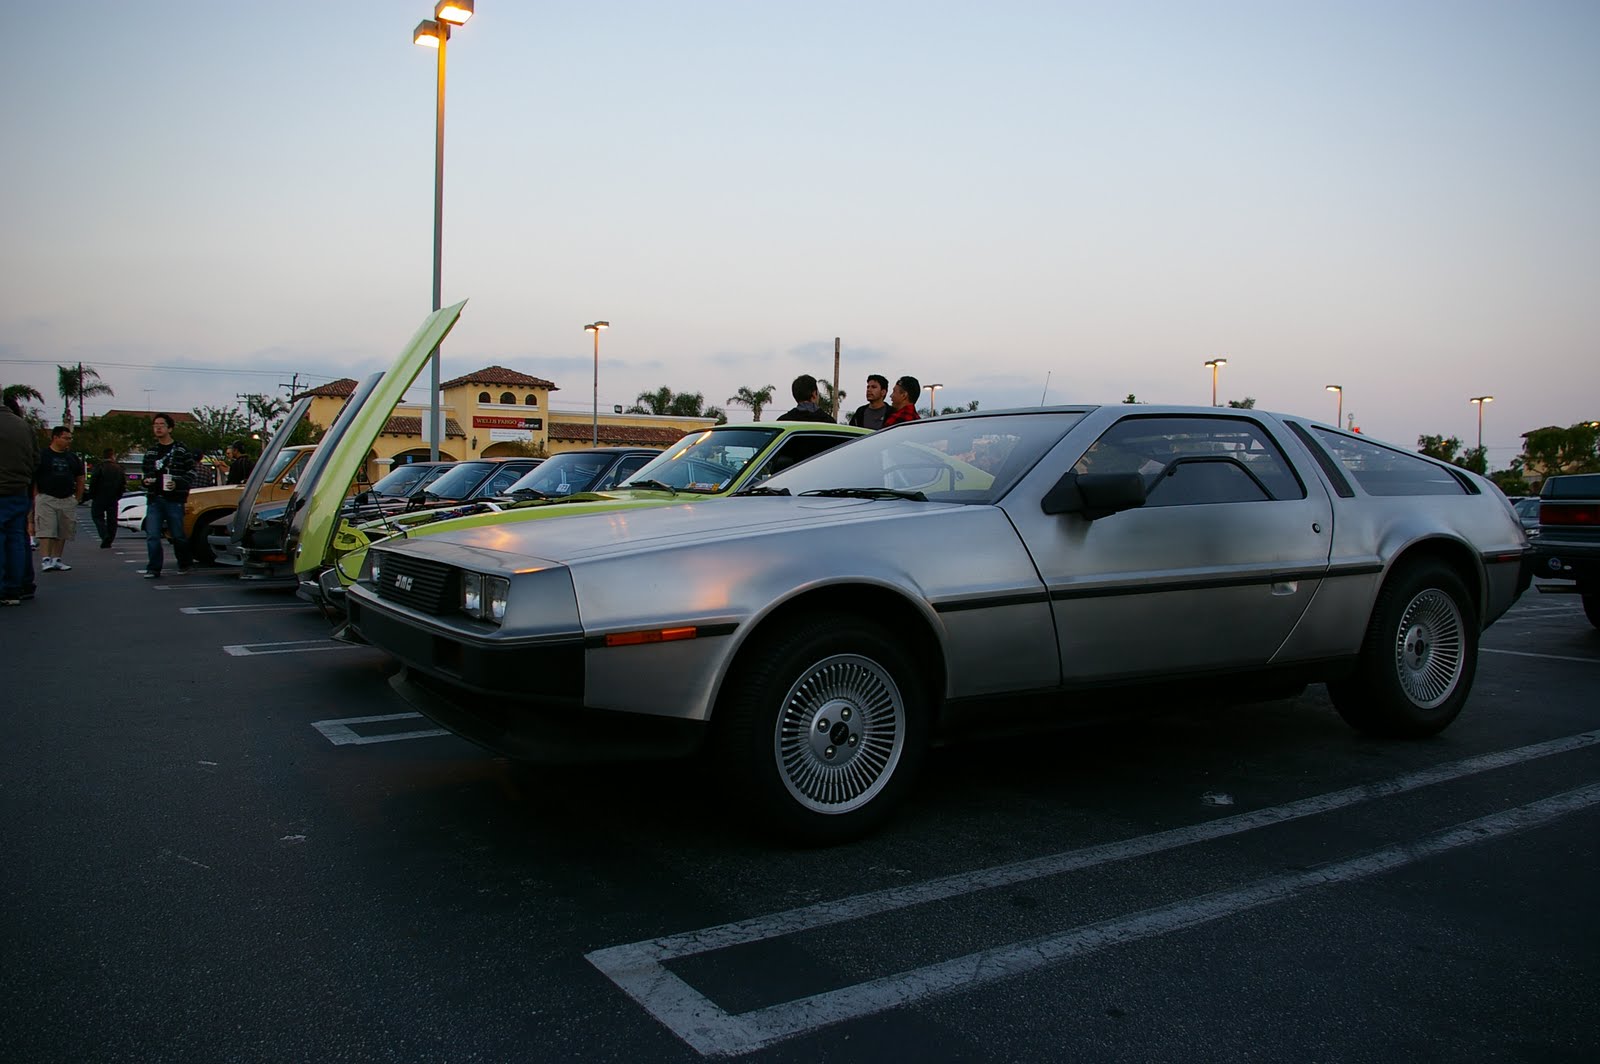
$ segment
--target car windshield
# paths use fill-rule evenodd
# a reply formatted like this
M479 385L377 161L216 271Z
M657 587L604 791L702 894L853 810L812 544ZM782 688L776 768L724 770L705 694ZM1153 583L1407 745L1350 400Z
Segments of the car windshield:
M480 484L492 466L490 462L462 462L453 466L426 489L428 493L441 498L452 499L463 499Z
M1052 412L927 419L855 439L768 479L759 490L765 493L890 493L936 501L982 504L995 502L1083 416L1081 412Z
M400 496L408 495L422 482L425 475L431 470L437 468L431 465L412 464L399 466L373 484L370 490L377 495Z
M617 455L610 453L576 452L564 452L551 457L513 483L503 494L515 495L519 492L549 496L562 496L587 490L612 463Z
M761 452L768 447L781 430L776 428L740 427L729 429L711 429L684 437L635 473L623 487L647 487L665 485L673 489L698 493L714 493L726 489Z
M279 452L265 479L269 481L276 481L289 466L293 462L302 457L307 452L300 450L294 450L286 449Z

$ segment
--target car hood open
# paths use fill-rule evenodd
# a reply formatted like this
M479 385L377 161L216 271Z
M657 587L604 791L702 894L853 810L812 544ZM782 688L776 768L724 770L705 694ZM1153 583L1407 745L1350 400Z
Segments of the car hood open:
M431 313L380 379L358 403L356 395L341 413L338 434L331 430L319 452L323 462L311 477L303 478L286 512L286 543L296 574L323 568L347 489L401 397L413 382L433 350L445 339L459 318L466 300Z

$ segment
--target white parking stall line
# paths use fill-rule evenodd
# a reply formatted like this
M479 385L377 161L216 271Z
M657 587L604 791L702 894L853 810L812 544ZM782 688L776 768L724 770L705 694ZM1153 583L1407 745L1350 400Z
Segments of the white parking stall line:
M411 719L423 719L422 714L414 712L335 719L313 722L311 726L319 731L334 745L361 745L449 735L446 729L435 728L374 735L360 735L349 726L356 724L381 723Z
M832 901L690 932L596 950L585 958L685 1042L707 1056L742 1053L843 1020L868 1015L927 996L1007 976L1084 950L1082 943L1096 941L1102 946L1194 925L1194 914L1216 910L1213 919L1282 898L1307 887L1356 877L1335 870L1361 868L1377 854L1289 877L1276 877L1237 891L1194 899L1045 939L1013 944L909 972L738 1015L730 1015L664 966L666 961L817 929L825 926L1217 839L1595 745L1600 732L1591 732L1470 758L1398 777L1201 824ZM1378 852L1410 860L1429 853L1426 840ZM1470 835L1454 845L1487 837L1478 826L1464 825L1452 830ZM1574 810L1600 801L1600 785L1594 786ZM1363 875L1398 866L1381 862Z
M179 608L180 613L190 615L207 615L298 610L303 611L315 608L307 603L298 603L294 604L250 604L186 607Z
M316 640L290 641L232 645L223 646L223 651L231 656L264 656L269 655L342 650L360 650L369 648L328 639Z
M1566 661L1595 664L1600 664L1600 658L1590 658L1561 655L1555 655L1539 653L1480 647L1480 653L1500 654L1514 656L1550 660Z

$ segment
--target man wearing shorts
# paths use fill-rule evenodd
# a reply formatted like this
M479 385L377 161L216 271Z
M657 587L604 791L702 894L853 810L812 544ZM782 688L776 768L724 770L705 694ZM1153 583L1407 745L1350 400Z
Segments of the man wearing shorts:
M35 524L41 552L41 572L72 570L62 557L66 543L75 536L77 508L83 497L85 484L85 469L81 458L71 450L72 428L63 425L52 429L50 445L42 452L35 474Z

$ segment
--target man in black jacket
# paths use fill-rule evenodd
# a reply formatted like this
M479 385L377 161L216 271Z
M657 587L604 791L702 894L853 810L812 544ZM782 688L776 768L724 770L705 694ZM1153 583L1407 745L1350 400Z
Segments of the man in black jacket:
M32 582L28 554L28 524L32 508L32 482L37 463L37 440L33 429L20 415L20 408L9 398L0 410L0 606L18 606Z
M146 580L160 577L164 559L162 533L164 529L170 531L180 576L190 571L191 559L184 531L184 507L191 484L191 476L197 464L194 454L172 437L173 420L170 415L162 413L152 417L152 431L157 444L144 454L142 471L147 497L147 512L144 525L147 542L147 567L139 572Z
M819 386L816 378L808 374L802 374L793 381L791 390L797 406L777 417L778 421L810 421L828 423L833 423L835 419L819 409Z
M91 515L100 537L100 545L102 549L111 547L117 530L117 510L119 501L125 490L125 479L122 469L115 459L115 450L108 448L103 451L102 459L91 472L89 478L89 494L91 505Z

